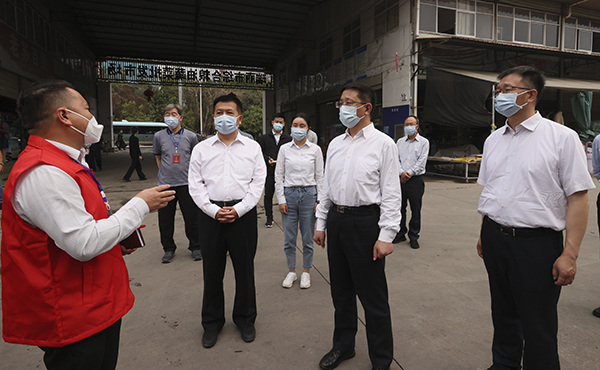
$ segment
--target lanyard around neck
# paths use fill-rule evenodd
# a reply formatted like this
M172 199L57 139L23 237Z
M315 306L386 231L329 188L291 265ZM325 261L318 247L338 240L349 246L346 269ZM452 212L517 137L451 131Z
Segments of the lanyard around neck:
M109 216L113 215L112 214L112 211L102 187L90 169L85 166L80 162L74 159L74 158L70 158L84 168L87 171L98 187L100 193L102 197L106 207Z
M181 128L181 129L179 132L180 135L178 140L176 144L175 141L173 137L173 135L170 130L170 129L167 128L167 131L175 147L175 152L177 153L179 143L180 143L181 138L183 134L183 130L185 129Z

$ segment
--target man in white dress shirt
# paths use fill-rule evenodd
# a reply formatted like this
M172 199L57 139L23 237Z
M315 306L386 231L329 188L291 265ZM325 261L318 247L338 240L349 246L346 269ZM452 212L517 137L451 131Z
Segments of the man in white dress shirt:
M557 308L561 287L572 283L576 273L576 261L587 224L589 207L587 193L594 185L587 169L585 155L577 133L571 129L542 117L535 108L545 84L545 79L541 72L531 66L517 66L501 73L496 91L496 111L507 117L506 125L492 133L485 142L478 181L484 188L480 197L478 211L483 217L480 239L477 244L478 255L483 258L489 277L494 335L492 347L493 364L489 369L515 369L538 370L560 370L557 342L558 321ZM564 244L562 230L566 230Z
M134 298L129 287L128 273L122 255L131 253L136 249L125 249L119 243L137 229L150 211L163 207L174 197L168 185L143 190L113 214L100 184L87 166L82 150L84 145L99 141L103 128L90 112L87 101L66 81L47 81L35 84L21 92L16 105L20 121L30 134L28 144L13 167L6 186L2 219L2 291L3 337L6 342L39 346L45 352L44 363L48 369L81 369L104 370L115 369L117 363L121 318L132 307Z
M400 170L400 178L402 193L401 215L402 219L400 227L400 231L394 239L393 243L398 243L406 240L406 233L408 233L411 248L416 249L420 247L418 240L421 226L421 209L423 196L425 187L423 177L425 173L427 158L429 151L429 141L418 133L419 125L419 121L417 117L412 115L407 117L404 123L404 130L406 135L397 141L397 145L399 154ZM411 212L411 218L407 230L406 221L406 210L408 201L410 202Z
M600 182L600 135L597 135L593 141L592 154L593 174L596 179ZM598 228L600 231L600 192L597 197L596 204L597 218ZM600 317L600 307L596 307L592 312L595 317Z
M233 312L233 321L240 330L242 339L246 342L252 342L256 335L254 323L257 315L254 273L254 261L257 245L257 215L256 206L262 194L266 175L266 168L260 145L256 142L239 134L238 128L242 121L242 104L234 94L217 97L213 103L215 126L218 131L216 135L203 141L194 147L189 167L189 189L191 197L202 211L199 215L199 226L202 244L204 287L202 313L202 323L204 330L202 343L205 348L211 348L217 343L218 335L225 323L223 281L226 263L226 256L228 251L234 268L236 285Z
M371 121L371 113L375 104L375 95L371 87L356 83L343 87L341 98L335 105L340 109L339 119L347 128L346 132L336 137L328 147L324 179L324 192L317 207L317 224L314 241L325 248L325 227L328 231L328 256L332 298L335 310L335 324L332 350L322 358L319 365L323 369L333 369L343 361L355 356L355 337L357 330L357 294L363 306L367 324L366 328L370 359L374 369L388 369L393 359L393 341L385 266L385 257L393 252L393 240L399 230L401 193L397 147L391 138L376 129Z

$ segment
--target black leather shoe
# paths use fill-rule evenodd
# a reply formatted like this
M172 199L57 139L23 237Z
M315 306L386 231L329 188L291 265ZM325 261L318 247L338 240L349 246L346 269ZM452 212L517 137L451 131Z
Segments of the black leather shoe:
M125 182L131 182L131 180L126 178L121 179Z
M413 249L419 249L420 247L420 246L417 240L411 240L410 243L410 247Z
M406 236L402 234L398 233L392 242L394 244L398 244L398 243L406 241Z
M599 317L600 317L600 307L597 308L592 312L594 316Z
M389 366L385 368L377 368L373 367L372 370L389 370L390 368Z
M162 259L162 263L169 263L173 260L175 252L173 251L166 251Z
M202 343L203 347L207 348L211 348L212 347L216 344L218 337L219 332L205 331L202 338Z
M353 358L355 355L355 350L353 349L349 351L344 352L337 350L333 349L325 355L321 360L319 364L320 368L326 370L334 369L340 365L344 361Z
M202 254L200 249L195 249L197 250L192 250L192 257L194 261L198 261L203 259Z
M241 334L241 338L246 342L253 342L256 336L256 331L254 325L241 329L240 328Z

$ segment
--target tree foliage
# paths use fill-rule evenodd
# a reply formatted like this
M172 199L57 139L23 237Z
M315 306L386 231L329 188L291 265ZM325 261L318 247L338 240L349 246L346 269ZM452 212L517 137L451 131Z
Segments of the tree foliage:
M242 130L251 134L256 138L262 131L262 91L250 90L236 90L217 88L182 87L182 105L184 109L183 127L193 131L214 134L214 122L212 117L213 109L212 105L215 98L233 92L241 101L244 109L243 114ZM177 86L156 86L136 84L112 84L113 110L113 120L118 121L125 120L130 121L163 122L164 107L170 103L178 104L179 94ZM154 94L149 103L143 93L150 88ZM200 110L200 92L202 96L202 110ZM199 128L202 121L202 130Z

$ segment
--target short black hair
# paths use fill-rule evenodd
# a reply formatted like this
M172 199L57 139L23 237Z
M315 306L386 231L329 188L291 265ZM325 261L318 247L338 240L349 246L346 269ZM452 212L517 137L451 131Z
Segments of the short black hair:
M272 121L276 120L274 119L276 118L280 118L284 119L285 122L285 115L282 113L277 113L275 114L274 115Z
M180 116L183 115L184 109L183 111L183 107L178 104L167 104L169 105L165 106L164 113L166 113L174 108L177 109L178 113Z
M131 127L131 134L135 134L139 132L138 128L134 126L135 127Z
M47 80L36 83L21 91L17 99L17 111L20 122L25 130L28 131L37 127L38 123L48 118L52 115L54 108L61 104L65 104L72 96L68 89L76 90L69 82L62 80Z
M415 119L416 121L416 125L420 125L420 121L418 117L414 115L409 115L409 117L408 115L404 121L406 121L406 119L411 118L411 117Z
M301 112L300 112L295 115L296 116L292 119L292 123L296 118L300 118L304 119L307 124L309 128L311 127L310 118L308 114Z
M237 96L232 92L231 93L217 97L213 102L213 112L215 108L217 104L217 103L221 102L225 103L230 102L234 102L237 106L239 113L242 114L243 110L243 106L241 102Z
M358 92L358 96L362 101L364 103L371 103L374 107L376 103L376 96L374 90L370 87L364 84L360 83L349 83L351 84L344 85L341 90L340 94L347 90L354 90Z
M539 101L545 86L546 79L542 72L533 66L521 65L505 70L498 75L498 81L509 75L513 74L517 74L521 76L523 81L526 83L526 87L530 88L534 88L537 92L536 102Z

